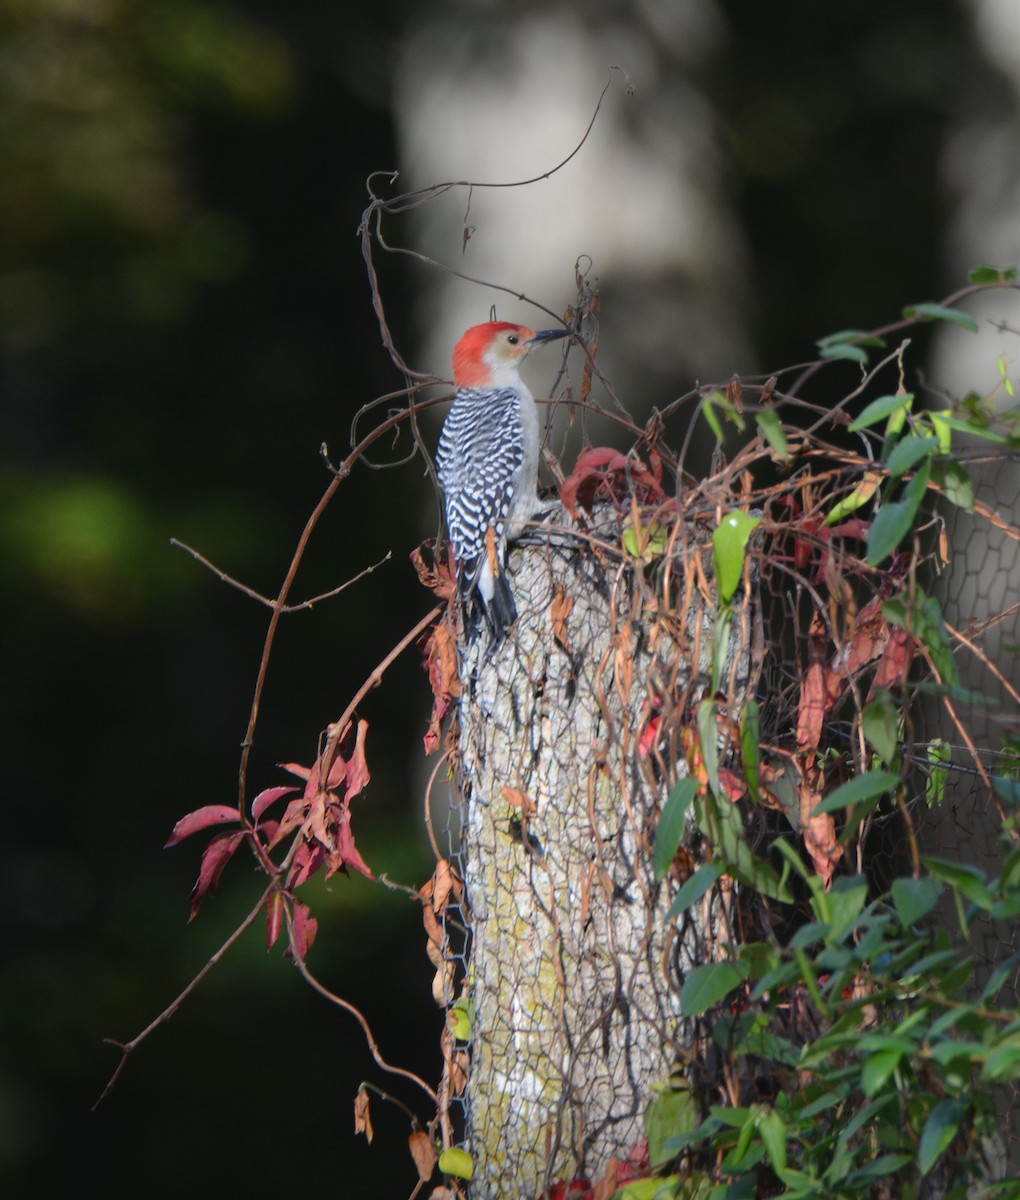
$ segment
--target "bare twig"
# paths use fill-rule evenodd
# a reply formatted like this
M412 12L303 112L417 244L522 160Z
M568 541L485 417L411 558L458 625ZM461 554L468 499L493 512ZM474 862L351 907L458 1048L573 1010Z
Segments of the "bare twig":
M103 1091L93 1106L94 1111L112 1092L126 1065L129 1057L156 1029L170 1020L178 1011L183 1003L200 985L206 977L253 923L262 911L268 899L277 886L275 879L267 888L251 911L173 1001L147 1026L129 1042L122 1043L110 1038L104 1039L107 1043L118 1047L121 1052L120 1061Z

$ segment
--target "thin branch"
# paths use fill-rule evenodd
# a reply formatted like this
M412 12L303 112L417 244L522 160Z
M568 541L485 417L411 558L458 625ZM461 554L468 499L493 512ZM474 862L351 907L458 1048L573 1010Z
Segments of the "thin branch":
M295 965L306 982L318 993L326 999L352 1016L361 1028L370 1052L375 1062L383 1071L411 1082L423 1091L433 1103L438 1103L438 1097L435 1091L414 1072L391 1064L383 1058L368 1021L357 1007L330 990L314 976L299 953L293 926L293 918L289 908L284 908L292 957Z
M120 1061L103 1091L93 1106L93 1112L111 1094L123 1071L131 1054L160 1026L166 1023L175 1015L182 1005L258 917L277 885L275 879L262 895L251 911L173 1001L147 1026L129 1042L122 1043L110 1038L103 1039L106 1043L118 1047L121 1052Z
M241 582L218 567L196 549L176 538L170 538L170 545L183 550L223 582L267 607L274 608L275 602ZM383 557L337 587L300 603L280 606L281 613L292 613L312 608L317 604L334 597L372 573L392 558L392 551L388 551Z

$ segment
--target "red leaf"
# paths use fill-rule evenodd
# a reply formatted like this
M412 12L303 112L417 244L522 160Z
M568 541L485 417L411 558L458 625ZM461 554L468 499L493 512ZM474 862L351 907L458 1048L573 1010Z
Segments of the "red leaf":
M232 822L239 822L238 808L224 805L207 805L188 814L177 822L164 848L173 847L186 838L211 826Z
M900 627L894 627L890 633L889 639L876 669L869 696L870 699L878 688L891 689L905 685L913 659L915 644L910 634Z
M269 848L273 845L278 833L281 823L273 819L268 819L260 823L257 828L257 833L262 844Z
M284 912L284 903L282 893L274 892L267 905L267 949L271 949L278 939L282 928Z
M291 947L285 952L289 957L292 949L297 958L304 961L315 939L318 926L317 919L311 916L309 906L300 901L294 900L293 905L293 918Z
M299 791L296 786L280 786L263 790L253 800L251 806L251 815L256 824L266 809L284 796Z
M308 880L319 868L325 860L325 849L317 842L309 843L302 841L295 852L287 880L288 889L296 888Z
M560 486L560 493L563 504L573 517L577 517L577 504L589 509L599 485L605 482L610 472L626 468L627 458L614 448L602 447L587 450L578 457L573 470Z
M433 709L427 732L424 739L426 755L430 755L439 746L441 723L455 698L461 692L457 669L457 657L456 642L446 622L440 622L434 627L425 644L424 658L434 698Z
M639 742L639 756L646 757L658 740L661 721L660 715L654 715L645 727L641 735Z
M370 774L365 753L365 743L368 726L367 720L359 720L355 748L347 764L347 788L346 797L348 801L360 793L370 780Z
M312 773L312 770L299 764L292 763L277 764L284 770L302 779L307 781Z
M728 798L734 802L738 801L747 791L747 786L741 777L726 767L719 767L719 774L720 783Z
M868 538L871 525L870 521L855 517L832 527L829 532L833 536L840 536L866 542Z
M373 873L356 848L353 835L351 831L349 814L345 810L340 819L338 825L338 845L340 860L338 867L344 867L351 866L370 879L374 878Z
M232 833L223 833L216 835L207 847L203 855L198 879L190 895L191 905L191 921L197 916L201 904L206 895L215 888L226 865L245 837L245 833L241 831Z
M274 833L268 834L269 840L269 848L273 849L277 844L303 822L308 808L308 804L303 795L291 801L286 810L278 828Z
M326 789L337 789L346 777L348 772L348 765L338 750L331 764L325 783ZM342 743L343 738L346 734L346 729L338 744ZM316 767L320 765L321 760L316 759Z

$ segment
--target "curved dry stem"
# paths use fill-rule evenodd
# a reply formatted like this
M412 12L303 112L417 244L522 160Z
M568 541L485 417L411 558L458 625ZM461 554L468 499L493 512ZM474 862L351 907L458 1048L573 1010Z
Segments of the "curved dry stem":
M333 992L315 977L300 954L294 929L292 914L289 907L284 909L292 958L299 972L310 987L334 1005L351 1015L360 1026L373 1059L382 1070L391 1075L408 1080L421 1090L433 1103L438 1104L438 1094L414 1072L391 1064L382 1056L370 1025L362 1012L355 1005Z

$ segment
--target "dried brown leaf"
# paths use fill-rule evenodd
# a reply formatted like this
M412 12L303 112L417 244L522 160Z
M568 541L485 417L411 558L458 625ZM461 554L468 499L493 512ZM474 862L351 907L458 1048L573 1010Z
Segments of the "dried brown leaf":
M554 637L567 653L571 653L567 620L574 606L574 598L568 595L561 583L557 588L556 595L551 606L550 613Z
M356 1135L363 1134L370 1145L374 1137L374 1131L371 1122L368 1093L363 1089L359 1089L355 1099L354 1107L355 1123L354 1131Z
M522 816L529 817L537 814L537 803L526 793L520 789L506 785L501 788L502 798L521 811Z
M449 1063L448 1080L451 1097L461 1096L466 1089L470 1065L470 1056L466 1050L458 1050Z
M799 791L800 813L805 846L817 873L822 879L827 890L830 885L836 866L844 851L837 838L834 819L831 813L815 814L814 810L823 798L821 792L808 778L803 778Z
M434 1145L426 1132L420 1129L416 1129L411 1132L408 1139L409 1149L421 1180L426 1181L431 1178L437 1161L437 1157Z

